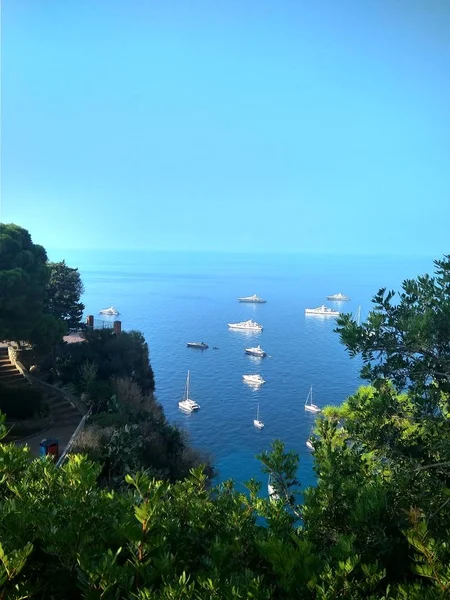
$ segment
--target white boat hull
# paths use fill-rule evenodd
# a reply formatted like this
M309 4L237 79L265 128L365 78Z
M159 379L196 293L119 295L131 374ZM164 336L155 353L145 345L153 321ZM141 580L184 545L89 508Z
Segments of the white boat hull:
M254 426L259 429L265 428L264 427L264 423L259 420L255 419L253 422Z
M280 499L279 495L275 492L274 487L270 484L268 484L268 491L269 499L273 501L277 501Z
M311 442L312 441L308 440L306 441L306 445L310 450L314 451L314 447Z
M308 412L319 413L321 412L321 409L317 406L313 404L314 405L305 405L305 410L310 411Z
M341 313L338 311L320 312L315 309L305 309L305 314L310 315L323 316L334 317L338 317Z
M244 382L253 385L261 385L265 383L265 380L261 377L256 377L249 375L243 375L243 378Z
M228 326L230 329L246 331L262 331L263 329L263 327L261 326L247 327L234 324L228 324Z
M192 401L188 402L184 401L180 401L178 404L180 409L185 412L191 413L199 409L200 407L198 404Z

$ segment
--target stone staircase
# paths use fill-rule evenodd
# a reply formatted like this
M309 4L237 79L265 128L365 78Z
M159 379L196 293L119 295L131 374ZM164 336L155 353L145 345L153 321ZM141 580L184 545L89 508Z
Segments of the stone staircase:
M14 434L14 427L10 432L6 441L13 441L19 443L27 443L32 449L33 455L38 455L40 439L44 437L57 437L60 441L60 446L62 450L70 439L71 435L78 425L82 416L80 412L67 398L63 391L58 391L58 389L39 382L37 379L33 378L33 384L44 393L44 401L48 404L51 423L46 431L33 436L25 442L21 442L20 437ZM31 385L24 375L11 363L8 354L8 349L5 347L0 347L0 384L11 385Z
M26 379L14 365L10 361L8 354L8 347L0 347L0 384L10 385L14 385L27 383Z

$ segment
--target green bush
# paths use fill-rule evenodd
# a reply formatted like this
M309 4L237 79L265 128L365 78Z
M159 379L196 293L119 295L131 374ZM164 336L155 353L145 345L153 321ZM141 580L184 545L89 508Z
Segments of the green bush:
M22 385L8 386L0 383L0 411L6 414L9 419L28 419L40 414L43 394L38 390L28 385Z

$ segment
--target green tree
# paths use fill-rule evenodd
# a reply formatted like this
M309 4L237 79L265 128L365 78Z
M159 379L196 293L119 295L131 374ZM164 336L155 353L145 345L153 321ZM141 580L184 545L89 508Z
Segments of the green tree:
M54 263L48 263L48 267L50 271L50 277L46 288L47 296L45 302L45 312L65 322L69 330L79 326L83 314L84 304L79 301L84 289L78 269L67 266L65 261Z
M33 243L29 232L15 224L0 224L0 339L23 341L30 340L32 334L39 326L43 311L43 304L49 279L49 271L47 267L47 256L45 250L42 246Z
M445 393L447 398L450 391L450 255L435 261L435 277L430 277L428 273L413 280L405 280L402 285L402 291L398 294L394 291L387 292L385 288L380 289L373 299L374 308L369 314L366 322L358 325L348 313L337 319L338 325L336 329L352 357L360 353L365 363L361 376L373 382L381 377L392 380L399 391L407 387L423 397L428 404L428 412L432 413L441 400L441 392Z
M363 561L349 539L344 539L331 551L325 552L305 536L304 530L286 522L283 501L271 502L258 496L259 484L248 481L246 494L235 492L231 480L210 490L201 469L192 470L187 479L172 484L153 478L143 472L126 476L127 489L114 493L96 484L101 467L78 455L72 455L62 468L46 460L30 461L27 448L0 444L0 598L11 600L26 599L80 600L84 598L108 600L131 598L142 600L202 600L206 599L235 600L338 600L445 600L450 590L449 551L441 539L431 535L425 523L418 517L403 537L410 554L409 570L401 582L389 586L384 569L376 562ZM265 456L271 469L278 463L287 473L274 473L283 489L288 487L293 456L282 457L278 446L273 457Z
M348 314L338 319L338 332L352 357L361 354L364 362L361 375L370 381L371 385L360 389L346 400L341 407L328 407L318 422L314 453L317 486L305 492L303 515L307 538L324 552L337 554L346 545L364 561L381 565L386 582L399 585L408 578L411 570L411 538L405 539L405 531L425 527L436 548L449 543L448 524L450 520L450 391L448 386L450 350L450 262L447 256L443 261L435 261L436 277L423 276L403 282L403 289L395 303L395 293L380 290L373 300L375 308L360 326Z
M151 392L155 389L154 375L149 360L149 349L144 337L139 331L123 332L117 336L112 329L95 329L84 332L85 342L78 344L71 344L63 351L62 355L58 360L58 366L64 378L75 383L79 381L79 370L86 361L94 362L97 366L97 380L107 382L113 377L131 377L141 388L145 392Z

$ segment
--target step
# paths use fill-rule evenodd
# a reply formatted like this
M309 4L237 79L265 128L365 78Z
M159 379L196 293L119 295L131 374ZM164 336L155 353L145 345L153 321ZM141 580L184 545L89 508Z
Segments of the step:
M58 420L63 417L76 415L80 417L81 419L81 414L79 413L71 407L66 408L62 407L55 410L50 409L50 413L53 419Z
M25 379L19 372L3 375L0 371L0 383L8 384L8 385L13 382L20 381L22 384L25 380Z
M8 364L6 365L0 365L0 374L5 373L7 373L16 372L20 374L20 372L14 365Z
M51 410L56 410L60 408L66 408L77 409L71 405L68 401L66 401L59 399L52 398L47 397L46 400Z

